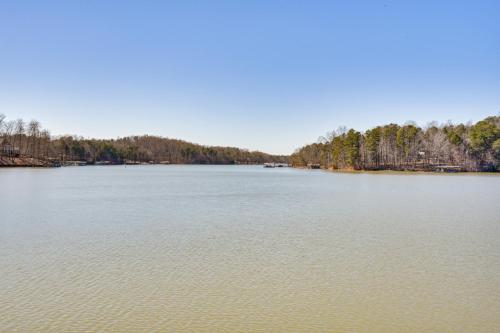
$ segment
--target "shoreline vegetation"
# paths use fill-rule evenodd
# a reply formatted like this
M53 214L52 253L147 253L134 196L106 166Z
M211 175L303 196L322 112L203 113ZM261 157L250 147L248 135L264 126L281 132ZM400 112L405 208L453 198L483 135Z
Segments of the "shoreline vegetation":
M4 115L0 113L0 167L46 167L95 165L176 164L252 164L275 163L288 163L288 156L268 154L261 152L232 147L206 146L192 143L181 140L149 135L133 136L114 139L90 139L69 135L52 137L49 131L42 128L39 122L35 120L26 123L23 119L7 120Z
M343 172L376 171L451 172L500 172L500 116L492 116L473 124L461 124L455 125L450 122L442 125L432 122L422 129L411 121L403 125L391 124L375 127L362 133L353 129L340 128L318 139L317 143L307 145L295 151L291 156L266 154L261 152L231 147L205 146L184 141L157 136L142 135L113 139L90 139L69 135L52 137L49 131L42 128L38 121L8 120L0 113L0 167L48 167L93 165L196 164L285 164L297 168L322 169Z
M473 124L453 124L449 122L442 125L432 122L422 129L412 122L408 122L402 126L393 123L376 127L363 132L342 127L319 138L317 143L307 145L299 149L290 156L290 164L295 167L341 171L422 171L445 172L500 172L500 116L492 116Z

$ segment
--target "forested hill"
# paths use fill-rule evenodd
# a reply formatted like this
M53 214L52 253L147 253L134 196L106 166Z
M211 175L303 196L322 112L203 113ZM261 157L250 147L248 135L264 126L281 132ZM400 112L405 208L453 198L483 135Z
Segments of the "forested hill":
M75 136L51 137L49 131L42 129L40 123L36 121L25 122L21 119L8 121L4 116L0 114L0 156L5 159L17 157L32 158L41 160L78 161L84 161L88 163L106 162L111 164L134 163L210 164L259 164L267 162L288 162L288 156L277 156L264 153L231 147L225 147L205 146L188 142L181 140L149 135L136 136L114 139L87 139Z
M300 167L318 163L322 168L372 170L432 170L465 171L500 171L500 116L492 116L473 124L456 124L449 123L442 125L431 123L423 129L412 122L402 126L395 124L379 126L363 132L352 129L341 128L328 134L316 143L305 146L297 150L290 158L293 165Z

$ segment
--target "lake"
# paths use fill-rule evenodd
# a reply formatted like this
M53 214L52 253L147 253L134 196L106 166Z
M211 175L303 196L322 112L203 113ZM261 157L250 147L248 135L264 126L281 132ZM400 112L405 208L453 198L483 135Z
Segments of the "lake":
M0 169L0 332L403 332L500 332L500 176L485 174L465 174L449 175L394 173L342 173L284 168L266 169L259 166L136 166L70 167L55 169Z

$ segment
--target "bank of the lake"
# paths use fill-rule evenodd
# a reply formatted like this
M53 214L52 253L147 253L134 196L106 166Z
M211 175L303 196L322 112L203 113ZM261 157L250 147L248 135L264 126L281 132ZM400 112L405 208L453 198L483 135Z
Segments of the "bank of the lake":
M495 175L500 176L500 171L470 171L462 170L458 171L434 170L416 170L400 169L402 170L382 169L377 170L369 169L361 169L345 168L339 169L319 167L320 168L313 168L302 166L293 166L293 168L301 170L322 171L334 173L347 174L356 174L391 175L398 175L396 174L405 175L433 175L431 174L440 175Z
M5 168L12 167L10 168L21 167L56 167L60 165L58 161L52 160L39 159L30 157L6 157L0 156L0 167Z

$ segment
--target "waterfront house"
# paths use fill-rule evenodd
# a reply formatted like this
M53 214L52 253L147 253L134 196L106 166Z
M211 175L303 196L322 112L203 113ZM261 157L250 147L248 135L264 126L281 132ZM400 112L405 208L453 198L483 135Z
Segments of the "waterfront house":
M5 140L0 141L0 155L11 157L19 157L20 155L20 151L19 147L14 146L4 139Z

